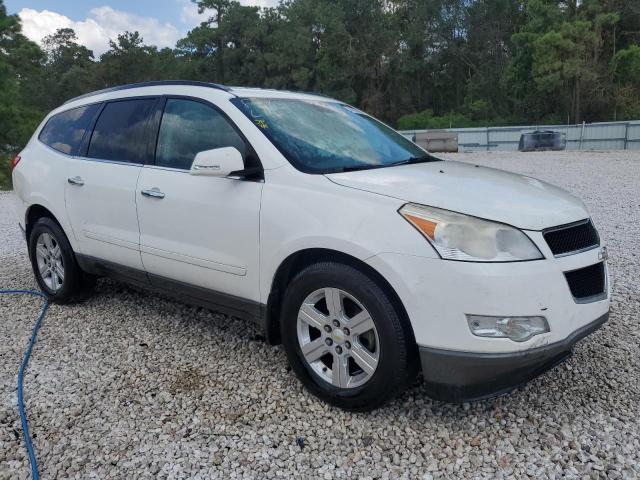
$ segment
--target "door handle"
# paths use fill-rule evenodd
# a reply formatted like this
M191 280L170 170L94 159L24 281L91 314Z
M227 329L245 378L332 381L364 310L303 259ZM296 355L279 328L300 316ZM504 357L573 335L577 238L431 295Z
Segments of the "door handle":
M154 198L163 199L166 195L156 187L153 187L153 188L141 191L141 195Z
M80 176L74 176L76 177L68 178L68 183L72 185L79 186L83 186L84 184L84 182Z

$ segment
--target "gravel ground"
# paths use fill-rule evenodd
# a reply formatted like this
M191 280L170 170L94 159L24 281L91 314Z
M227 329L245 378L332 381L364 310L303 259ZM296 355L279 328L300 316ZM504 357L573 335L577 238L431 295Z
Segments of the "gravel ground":
M370 414L349 414L327 406L304 391L287 367L283 350L262 344L254 327L220 314L175 303L162 297L106 280L99 283L94 296L82 305L50 307L25 382L30 425L44 478L408 478L640 478L639 370L640 252L640 152L524 154L494 153L446 155L450 158L526 173L562 186L583 198L610 250L613 296L611 320L598 332L579 344L572 359L522 388L499 399L455 406L430 400L418 384L393 403ZM39 305L33 298L0 298L0 478L28 478L28 463L20 436L15 389L17 368ZM15 200L11 193L0 193L0 287L35 288L13 207Z

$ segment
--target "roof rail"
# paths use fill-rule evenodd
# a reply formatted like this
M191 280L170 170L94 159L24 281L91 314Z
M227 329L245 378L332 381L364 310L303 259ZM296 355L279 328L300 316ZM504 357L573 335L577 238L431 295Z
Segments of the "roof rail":
M157 81L151 81L128 84L116 86L95 91L72 98L63 103L66 103L100 94L137 88L156 86L181 85L192 86L197 86L218 89L227 92L231 92L231 89L223 85L207 82L184 80L161 80Z

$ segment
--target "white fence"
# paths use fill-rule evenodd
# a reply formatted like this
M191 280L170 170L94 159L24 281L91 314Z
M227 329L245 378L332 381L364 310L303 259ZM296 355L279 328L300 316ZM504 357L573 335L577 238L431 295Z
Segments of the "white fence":
M446 129L458 134L459 151L518 150L520 136L524 133L530 133L537 130L550 130L565 133L567 141L567 150L617 150L640 149L640 121L633 121L629 122L615 122L572 125L558 125L530 126ZM417 132L423 132L427 130L400 131L408 138L413 139Z

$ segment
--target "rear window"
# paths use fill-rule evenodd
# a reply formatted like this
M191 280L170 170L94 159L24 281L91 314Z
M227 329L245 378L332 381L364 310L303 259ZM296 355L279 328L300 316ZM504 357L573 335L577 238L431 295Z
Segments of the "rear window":
M145 133L149 115L155 100L151 99L138 99L113 102L107 104L101 113L95 125L89 146L87 156L91 158L136 163L144 163L147 143Z
M77 154L84 135L92 120L101 105L95 104L76 108L54 115L48 121L39 136L39 140L54 149L63 153L71 155Z

